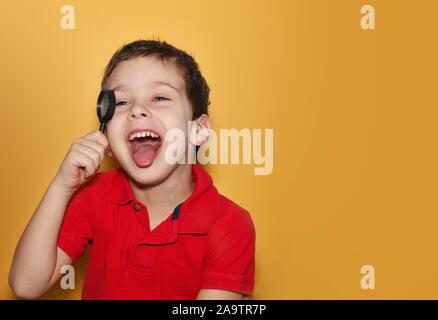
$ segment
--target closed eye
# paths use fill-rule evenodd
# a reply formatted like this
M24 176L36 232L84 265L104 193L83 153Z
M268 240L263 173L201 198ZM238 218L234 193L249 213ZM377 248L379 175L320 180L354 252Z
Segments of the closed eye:
M157 100L159 101L166 100L170 100L167 98L162 96L158 96L156 97L152 100L156 101L154 100L162 98L161 99L163 100ZM127 101L119 101L121 102L117 102L116 105L117 106L129 104L128 103Z
M162 96L158 96L153 99L154 100L160 98L167 100L170 100L167 98Z

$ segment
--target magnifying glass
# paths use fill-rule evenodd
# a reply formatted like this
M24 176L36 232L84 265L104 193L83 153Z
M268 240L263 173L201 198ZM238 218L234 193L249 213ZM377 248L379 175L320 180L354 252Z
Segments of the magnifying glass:
M111 120L113 116L115 111L116 103L115 95L113 90L102 90L98 96L97 105L97 114L100 122L100 126L99 130L104 133L106 128L106 124Z

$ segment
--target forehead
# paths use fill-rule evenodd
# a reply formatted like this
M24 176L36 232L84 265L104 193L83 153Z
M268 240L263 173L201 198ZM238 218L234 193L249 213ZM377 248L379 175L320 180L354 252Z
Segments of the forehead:
M179 94L185 95L185 84L183 80L183 76L181 71L173 61L162 61L158 58L153 56L148 56L146 57L139 57L119 62L108 79L106 87L110 89L115 89L126 90L129 88L135 89L146 86L151 87L162 85L167 85L177 90Z

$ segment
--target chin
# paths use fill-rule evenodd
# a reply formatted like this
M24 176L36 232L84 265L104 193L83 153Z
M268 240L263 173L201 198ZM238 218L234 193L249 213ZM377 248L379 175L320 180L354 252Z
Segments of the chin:
M151 186L159 184L165 180L172 172L176 167L176 165L172 166L161 162L160 159L156 159L150 166L142 168L137 166L133 161L126 165L122 165L123 168L134 181L139 184L147 186Z

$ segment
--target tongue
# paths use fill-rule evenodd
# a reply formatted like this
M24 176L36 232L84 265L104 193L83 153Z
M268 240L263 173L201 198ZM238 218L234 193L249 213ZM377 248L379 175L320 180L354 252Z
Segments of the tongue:
M134 145L132 156L137 166L142 167L146 167L151 165L155 157L156 151L156 146L155 146L151 144L139 144L135 146Z

